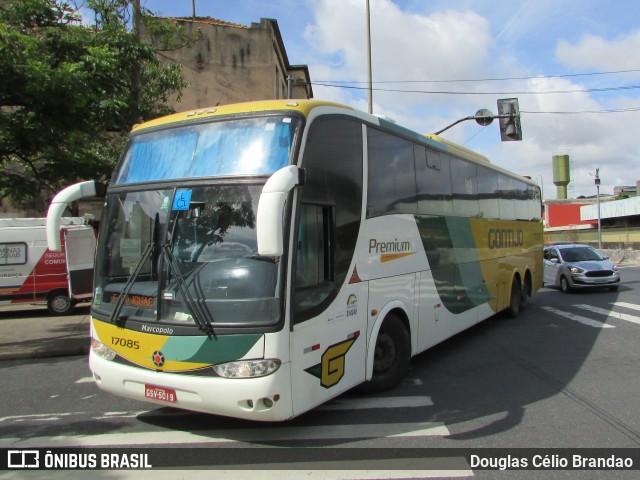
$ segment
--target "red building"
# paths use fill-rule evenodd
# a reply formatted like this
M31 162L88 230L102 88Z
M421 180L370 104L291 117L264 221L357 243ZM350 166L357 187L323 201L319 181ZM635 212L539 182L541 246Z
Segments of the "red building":
M584 199L579 200L547 200L545 203L545 228L561 229L572 228L590 228L592 225L597 224L597 220L589 220L581 221L580 208L584 205L591 205L593 202L584 201Z

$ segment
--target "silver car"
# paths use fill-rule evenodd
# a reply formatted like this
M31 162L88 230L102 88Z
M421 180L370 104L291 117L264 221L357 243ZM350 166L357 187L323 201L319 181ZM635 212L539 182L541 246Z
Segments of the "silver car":
M567 293L575 289L592 287L607 288L613 291L617 291L620 283L620 277L617 266L593 248L587 245L571 244L569 245L556 245L545 248L544 253L544 285L551 287L559 287L563 292Z

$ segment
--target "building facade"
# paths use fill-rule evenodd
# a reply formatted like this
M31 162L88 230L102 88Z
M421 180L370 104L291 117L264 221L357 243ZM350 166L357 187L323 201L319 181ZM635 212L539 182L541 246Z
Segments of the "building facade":
M161 62L182 64L182 75L189 85L183 92L181 100L170 102L171 107L178 111L188 110L218 105L256 100L294 98L307 99L313 97L308 67L304 65L290 65L277 21L273 19L262 19L248 27L206 17L172 18L167 19L181 27L186 35L195 40L192 46L161 52ZM160 46L161 39L152 37L143 30L143 37L150 39L155 46Z

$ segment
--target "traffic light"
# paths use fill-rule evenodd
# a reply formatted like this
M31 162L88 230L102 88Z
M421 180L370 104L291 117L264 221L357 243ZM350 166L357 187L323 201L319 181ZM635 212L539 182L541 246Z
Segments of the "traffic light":
M501 138L502 141L518 141L522 140L522 132L520 120L520 112L517 98L512 98L508 99L499 99L497 102L499 123Z

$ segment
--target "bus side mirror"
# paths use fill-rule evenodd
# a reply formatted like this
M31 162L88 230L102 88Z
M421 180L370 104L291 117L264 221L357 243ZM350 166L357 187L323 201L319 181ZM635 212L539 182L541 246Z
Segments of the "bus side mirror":
M99 195L104 197L106 190L106 185L96 181L84 181L67 187L58 193L52 200L47 213L46 227L48 247L50 251L61 251L60 230L61 218L69 202L84 198Z
M287 166L275 172L267 181L262 191L258 204L256 222L258 255L273 257L283 256L284 250L283 230L284 224L284 208L289 194L294 186L301 184L301 174L302 170L295 166Z

